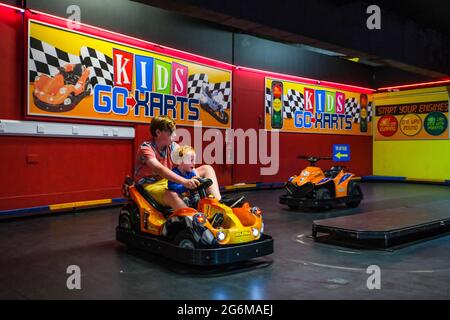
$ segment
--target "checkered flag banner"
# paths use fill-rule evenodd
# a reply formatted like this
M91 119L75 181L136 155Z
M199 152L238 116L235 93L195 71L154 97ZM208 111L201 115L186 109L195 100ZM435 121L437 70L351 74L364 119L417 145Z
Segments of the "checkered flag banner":
M302 93L298 91L291 89L289 89L287 95L284 95L283 110L283 117L286 118L293 118L296 111L304 111L304 98Z
M266 87L265 92L265 111L267 114L271 114L271 106L272 100L271 89Z
M360 106L359 106L355 97L350 98L346 99L345 104L345 115L347 115L351 116L354 120L355 123L357 123L359 118Z
M114 74L113 59L101 52L92 48L83 46L80 50L80 53L83 65L90 70L90 76L89 74L90 82L93 87L97 84L114 86Z
M211 92L217 92L222 95L222 99L221 103L224 109L226 109L230 108L231 102L231 82L229 81L224 81L226 82L215 83L211 83L209 84L209 88Z
M208 84L209 84L208 78L208 74L198 73L197 74L193 74L189 76L188 81L188 87L187 89L189 98L200 99L201 91L203 85Z
M348 115L352 116L354 124L355 123L360 123L361 115L361 106L356 100L356 98L348 98L350 99L346 99L345 106L345 114ZM371 123L373 116L373 104L372 102L368 102L367 111L367 121Z
M368 112L367 118L367 122L371 122L373 118L373 113L374 107L373 109L373 104L372 102L368 102L367 110Z
M212 94L217 94L221 100L219 103L226 109L230 108L231 104L231 82L229 81L222 82L216 83L209 83L208 79L208 75L203 73L198 73L189 76L188 81L188 87L187 89L189 98L200 99L202 95L202 87L206 85Z
M287 93L283 97L283 118L293 118L296 111L304 111L304 97L302 93L293 89L289 89ZM265 94L265 109L266 113L271 114L271 110L272 98L271 89L266 87Z
M34 82L37 75L45 74L52 77L59 73L58 69L68 64L80 64L81 60L79 56L68 53L61 50L45 42L30 36L30 47L28 69L29 67L29 76L30 82Z

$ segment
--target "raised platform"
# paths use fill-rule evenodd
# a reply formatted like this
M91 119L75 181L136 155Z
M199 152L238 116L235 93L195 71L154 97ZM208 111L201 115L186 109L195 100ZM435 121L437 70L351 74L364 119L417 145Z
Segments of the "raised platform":
M312 232L313 238L318 241L329 242L345 246L359 246L371 248L387 248L415 241L445 233L450 232L450 208L442 210L433 210L422 208L403 208L391 209L340 217L313 221Z

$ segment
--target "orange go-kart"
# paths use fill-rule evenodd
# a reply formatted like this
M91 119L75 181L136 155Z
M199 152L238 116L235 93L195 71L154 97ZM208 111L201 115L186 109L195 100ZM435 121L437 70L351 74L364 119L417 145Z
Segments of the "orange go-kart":
M179 262L192 265L217 265L237 262L267 255L273 253L273 241L270 236L263 234L264 227L261 210L256 207L251 207L249 203L240 199L227 203L223 200L219 201L212 196L207 194L207 189L213 182L209 179L199 178L200 184L197 189L200 199L191 207L175 210L164 207L153 199L144 189L141 185L133 183L132 179L127 178L123 186L123 193L130 200L121 210L119 217L119 224L115 231L117 240L131 246L137 247Z
M59 68L59 73L52 77L45 75L36 76L34 83L34 88L33 97L35 105L40 109L51 112L66 112L72 110L82 99L90 94L92 87L89 81L89 77L90 71L81 64L69 64Z
M324 171L315 164L320 160L332 160L332 157L316 157L300 156L297 158L309 160L310 165L303 170L300 174L290 177L286 185L287 194L280 196L280 203L288 205L292 209L297 209L300 207L310 207L329 208L334 205L344 203L349 207L358 207L363 197L362 189L354 179L355 175L346 171L346 167L334 166L329 170Z

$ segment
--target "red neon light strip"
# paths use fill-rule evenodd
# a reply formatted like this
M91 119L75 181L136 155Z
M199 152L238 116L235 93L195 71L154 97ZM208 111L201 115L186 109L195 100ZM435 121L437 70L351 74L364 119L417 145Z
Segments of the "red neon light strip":
M326 86L337 87L343 89L354 89L362 91L375 92L376 90L374 89L363 87L345 84L327 81L320 81L321 84Z
M292 80L304 82L316 85L328 86L341 89L346 90L352 89L364 92L364 93L368 93L376 91L375 89L345 84L328 81L325 81L308 78L297 76L290 75L274 72L257 69L246 67L240 66L236 66L236 69L238 69L255 72L262 73L267 75L271 75L282 78L288 80Z
M378 90L389 90L405 88L417 87L428 86L439 84L445 84L449 83L450 85L450 78L449 80L445 80L429 82L420 83L404 85L394 86L388 87L378 88Z
M172 51L193 57L210 61L233 68L234 65L221 61L206 57L187 52L169 47L167 47L145 40L123 34L98 27L83 23L79 22L77 24L103 32L113 34L117 36L126 38L135 41L141 42L158 48ZM56 19L61 20L66 22L75 23L75 22L71 20L35 10L27 9L33 13L42 15Z
M241 69L241 70L254 72L261 73L278 77L281 77L285 79L297 80L298 81L307 82L311 84L318 84L319 80L313 79L297 76L290 75L274 72L258 69L247 67L239 66L235 66L236 69Z
M9 8L15 10L22 12L22 13L26 11L25 10L21 8L10 5L4 4L5 3L0 3L0 6L3 7Z
M294 80L304 82L311 84L328 86L345 90L354 90L361 91L364 93L371 93L377 90L374 89L329 81L325 81L297 76L290 75L274 72L252 68L233 65L225 62L191 53L176 49L164 46L148 41L109 30L80 22L79 25L103 32L109 33L117 36L140 42L159 48L168 50L192 57L213 62L222 65L232 68L245 70L280 77L289 80ZM73 21L61 17L35 10L28 9L30 12L42 15L63 21L73 23Z

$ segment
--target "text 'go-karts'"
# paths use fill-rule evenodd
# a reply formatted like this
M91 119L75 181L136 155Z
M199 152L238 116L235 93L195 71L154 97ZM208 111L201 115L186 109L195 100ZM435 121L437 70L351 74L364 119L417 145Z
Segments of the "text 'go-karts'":
M267 255L273 253L273 241L270 236L263 234L264 227L261 210L256 207L251 207L248 202L240 201L238 205L234 204L227 205L207 194L206 190L213 182L209 179L203 179L199 178L200 184L197 189L200 199L194 208L186 208L175 210L163 207L158 203L145 191L141 185L134 184L130 178L124 184L124 195L130 200L121 210L116 235L117 240L131 246L137 247L179 262L192 265L217 265L237 262Z
M296 209L300 207L307 207L329 208L334 205L344 203L349 207L353 208L358 206L363 198L363 194L361 189L357 182L353 179L355 175L346 171L345 167L337 166L325 171L315 165L318 160L333 160L329 157L315 157L299 156L300 159L305 159L311 163L297 176L292 176L286 184L287 194L280 196L280 203L288 205L292 209Z
M52 77L45 75L37 76L34 80L34 90L33 94L34 104L40 109L51 112L66 112L72 110L85 97L89 95L92 89L89 80L90 71L81 64L69 64L59 68L59 73Z

